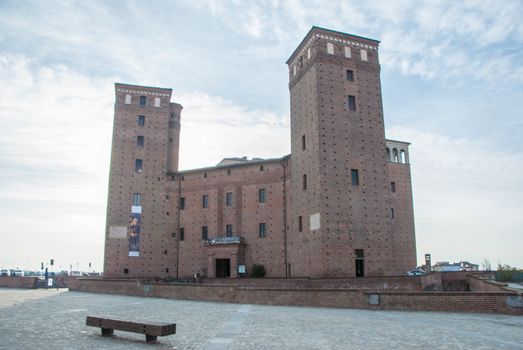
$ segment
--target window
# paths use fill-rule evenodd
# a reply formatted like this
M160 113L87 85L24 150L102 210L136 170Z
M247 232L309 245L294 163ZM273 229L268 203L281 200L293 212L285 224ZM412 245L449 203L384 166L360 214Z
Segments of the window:
M232 205L233 197L233 193L231 192L227 192L226 195L226 205L227 207L231 207Z
M354 74L353 70L346 70L346 77L347 81L354 81Z
M302 135L302 150L305 150L306 148L306 136L304 135Z
M266 236L266 224L264 223L259 223L259 238L265 238Z
M396 192L396 189L395 182L391 182L390 184L390 188L391 192Z
M146 104L146 100L148 99L144 96L140 96L139 102L140 104L140 106L145 106Z
M265 203L266 199L266 193L265 189L259 189L259 203Z
M260 171L264 172L262 171L264 171L264 166L262 165L260 165Z
M302 182L303 180L302 184L303 186L303 190L306 190L307 188L307 176L305 173L303 176Z
M133 206L140 206L141 204L141 194L139 193L134 193L133 196Z
M353 186L358 186L359 184L359 173L357 169L351 169L351 182Z
M231 175L231 169L228 169L227 171L227 175Z
M355 249L355 271L356 277L363 277L364 275L364 250L362 249Z
M296 76L297 70L297 68L295 64L293 67L293 75Z
M137 147L142 148L144 147L144 136L137 136Z
M125 104L131 104L131 95L125 95Z
M202 198L202 208L208 208L208 195L203 195Z
M129 273L129 269L128 268L124 268L124 274L128 274Z
M138 172L142 172L143 167L143 163L142 159L136 159L135 162L135 171Z
M160 107L160 98L156 97L154 102L154 106L156 107Z
M346 46L344 48L344 53L346 58L351 58L351 51L350 47Z
M310 46L307 50L307 58L310 59L311 57L311 50Z
M367 61L368 59L367 55L367 51L363 49L360 52L361 60L363 61Z
M180 210L184 210L185 208L185 197L180 197Z
M180 236L179 234L179 240L182 241L184 240L184 229L185 228L181 227L179 229Z
M331 43L327 43L327 52L328 54L332 54L333 56L334 52L334 45Z
M299 216L298 219L298 231L301 232L302 232L303 227L303 223L302 216Z
M204 172L204 178L207 178L207 172Z
M350 111L356 111L356 105L355 96L349 95L348 98L348 107Z
M138 126L144 126L145 124L145 116L141 115L139 116L138 117Z
M208 238L208 226L202 226L202 240L207 240Z
M395 215L394 210L393 208L390 208L390 213L391 219L395 219Z
M227 237L231 237L233 234L233 228L232 224L227 224L226 227L226 235Z

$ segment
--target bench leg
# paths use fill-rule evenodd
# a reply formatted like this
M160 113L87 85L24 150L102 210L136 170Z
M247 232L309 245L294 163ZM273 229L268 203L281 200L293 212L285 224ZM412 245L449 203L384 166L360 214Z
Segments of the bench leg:
M146 343L156 343L157 341L157 336L149 335L146 334Z
M109 336L113 336L114 334L114 330L112 329L105 328L101 328L102 334L102 336L106 337Z

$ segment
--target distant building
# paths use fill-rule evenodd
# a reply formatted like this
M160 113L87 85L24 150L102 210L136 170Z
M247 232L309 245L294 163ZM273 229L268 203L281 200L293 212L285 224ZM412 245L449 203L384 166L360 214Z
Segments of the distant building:
M439 262L432 266L432 270L438 272L446 272L469 271L478 271L479 269L479 265L470 263L471 262L464 261L460 261L462 262L452 263L452 264L448 262Z
M416 265L414 223L408 143L385 139L378 53L378 41L314 26L288 59L291 118L291 155L270 159L225 158L218 165L205 168L180 171L178 165L181 105L171 102L172 89L116 84L116 93L106 232L104 277L191 277L196 274L209 277L235 277L244 273L248 275L253 264L263 264L269 277L335 277L401 275Z

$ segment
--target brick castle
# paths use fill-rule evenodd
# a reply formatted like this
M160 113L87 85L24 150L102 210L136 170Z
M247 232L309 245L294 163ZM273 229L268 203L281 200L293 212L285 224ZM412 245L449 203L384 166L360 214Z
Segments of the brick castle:
M195 274L210 278L250 276L254 264L264 265L268 277L312 277L317 278L401 275L417 265L408 143L385 139L378 51L379 41L317 27L313 27L288 59L291 127L291 154L280 158L266 159L226 158L213 167L180 171L178 165L181 105L171 102L172 89L147 87L117 83L108 200L104 271L106 277L191 277Z

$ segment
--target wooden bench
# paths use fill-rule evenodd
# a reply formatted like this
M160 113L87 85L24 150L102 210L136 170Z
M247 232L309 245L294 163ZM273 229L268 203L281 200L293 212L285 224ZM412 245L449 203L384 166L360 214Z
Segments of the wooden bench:
M145 334L146 338L146 343L155 343L158 336L164 336L171 335L176 333L176 324L153 322L143 322L145 323L127 321L119 318L110 317L112 318L93 316L87 316L86 325L101 328L102 336L112 336L115 330L131 332Z

